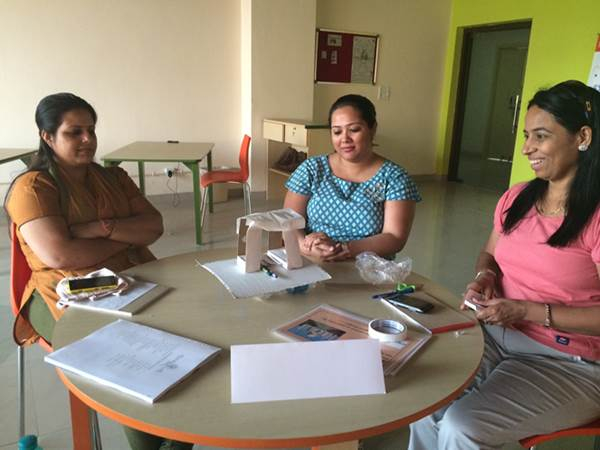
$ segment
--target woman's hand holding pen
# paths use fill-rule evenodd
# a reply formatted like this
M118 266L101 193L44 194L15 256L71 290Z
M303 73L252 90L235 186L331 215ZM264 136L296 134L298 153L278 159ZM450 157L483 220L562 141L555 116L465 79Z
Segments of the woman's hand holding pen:
M463 298L474 303L478 303L478 300L485 300L490 299L499 295L497 288L497 276L494 272L485 270L487 271L480 271L475 277L473 281L466 286L466 291ZM467 306L461 304L461 309L467 309Z
M477 319L487 324L496 325L506 327L512 327L515 322L525 319L527 315L529 302L512 300L508 299L495 297L490 299L482 299L476 302L477 305L482 306L477 309L476 314Z
M495 273L490 270L480 271L472 282L468 284L463 298L465 302L460 307L464 310L470 308L475 310L475 314L476 318L484 323L507 327L511 327L516 321L523 320L527 314L527 302L517 301L499 297L497 286L497 277Z

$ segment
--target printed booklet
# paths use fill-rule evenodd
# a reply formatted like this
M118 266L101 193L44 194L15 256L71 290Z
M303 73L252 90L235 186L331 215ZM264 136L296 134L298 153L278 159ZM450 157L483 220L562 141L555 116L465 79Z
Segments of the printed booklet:
M143 400L148 403L152 403L194 371L218 354L222 350L214 346L143 325L119 319L93 332L87 336L45 356L45 361L55 366Z
M368 324L371 319L327 304L322 304L298 318L284 324L273 330L276 334L288 340L303 341L323 341L357 339L363 339L368 338ZM395 375L400 369L430 338L431 334L427 329L406 324L408 328L408 337L404 341L381 344L381 350L384 375Z

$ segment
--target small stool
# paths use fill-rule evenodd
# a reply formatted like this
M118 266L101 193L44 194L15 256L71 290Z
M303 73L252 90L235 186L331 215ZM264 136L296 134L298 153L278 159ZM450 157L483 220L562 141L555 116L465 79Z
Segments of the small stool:
M537 444L565 437L573 436L600 436L600 419L597 420L582 426L570 428L547 434L534 436L523 439L519 441L521 446L527 449L534 450ZM594 446L594 450L600 448L600 439L596 437Z

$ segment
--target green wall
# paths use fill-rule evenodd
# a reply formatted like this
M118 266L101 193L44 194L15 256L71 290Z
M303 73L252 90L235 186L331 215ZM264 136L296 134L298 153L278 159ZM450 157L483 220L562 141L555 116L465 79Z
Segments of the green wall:
M523 100L519 122L519 130L523 130L523 123L527 102L540 87L547 87L567 79L576 79L587 82L597 36L600 31L600 0L573 0L569 1L549 0L453 0L441 109L441 120L436 162L438 173L443 174L447 173L453 122L462 40L462 29L467 27L527 20L532 21L528 56L523 89ZM523 143L522 133L519 132L515 147L515 154L511 179L511 184L532 178L533 174L526 160L519 152Z

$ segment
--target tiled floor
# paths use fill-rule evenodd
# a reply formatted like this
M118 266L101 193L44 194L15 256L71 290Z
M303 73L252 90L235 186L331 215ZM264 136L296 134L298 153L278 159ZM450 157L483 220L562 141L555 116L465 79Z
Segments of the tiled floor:
M475 258L490 232L493 209L499 194L459 184L434 181L419 182L424 201L418 207L417 214L409 242L402 254L412 258L414 270L448 287L458 295L472 275ZM52 368L43 363L43 352L35 346L26 350L27 380L26 392L27 402L27 433L38 434L42 448L46 450L71 449L69 413L66 392ZM16 394L16 351L10 335L12 320L8 299L9 261L9 243L5 219L0 217L0 249L0 323L0 384L2 394L0 398L0 449L16 449L17 431ZM162 257L195 250L191 194L182 194L176 207L176 199L170 195L150 198L164 215L166 234L151 248L158 257ZM215 206L215 214L208 216L206 226L206 244L202 248L233 247L235 218L243 213L242 199L235 199ZM100 417L103 446L107 450L128 450L121 426ZM393 437L383 436L377 441L377 448L389 450L405 448L407 432L402 430ZM546 449L591 449L590 439L578 442L564 441L553 446L542 446ZM256 198L252 205L256 211L280 207L280 202L267 202ZM375 448L375 442L369 442L366 448ZM506 449L516 449L521 447L511 446Z

